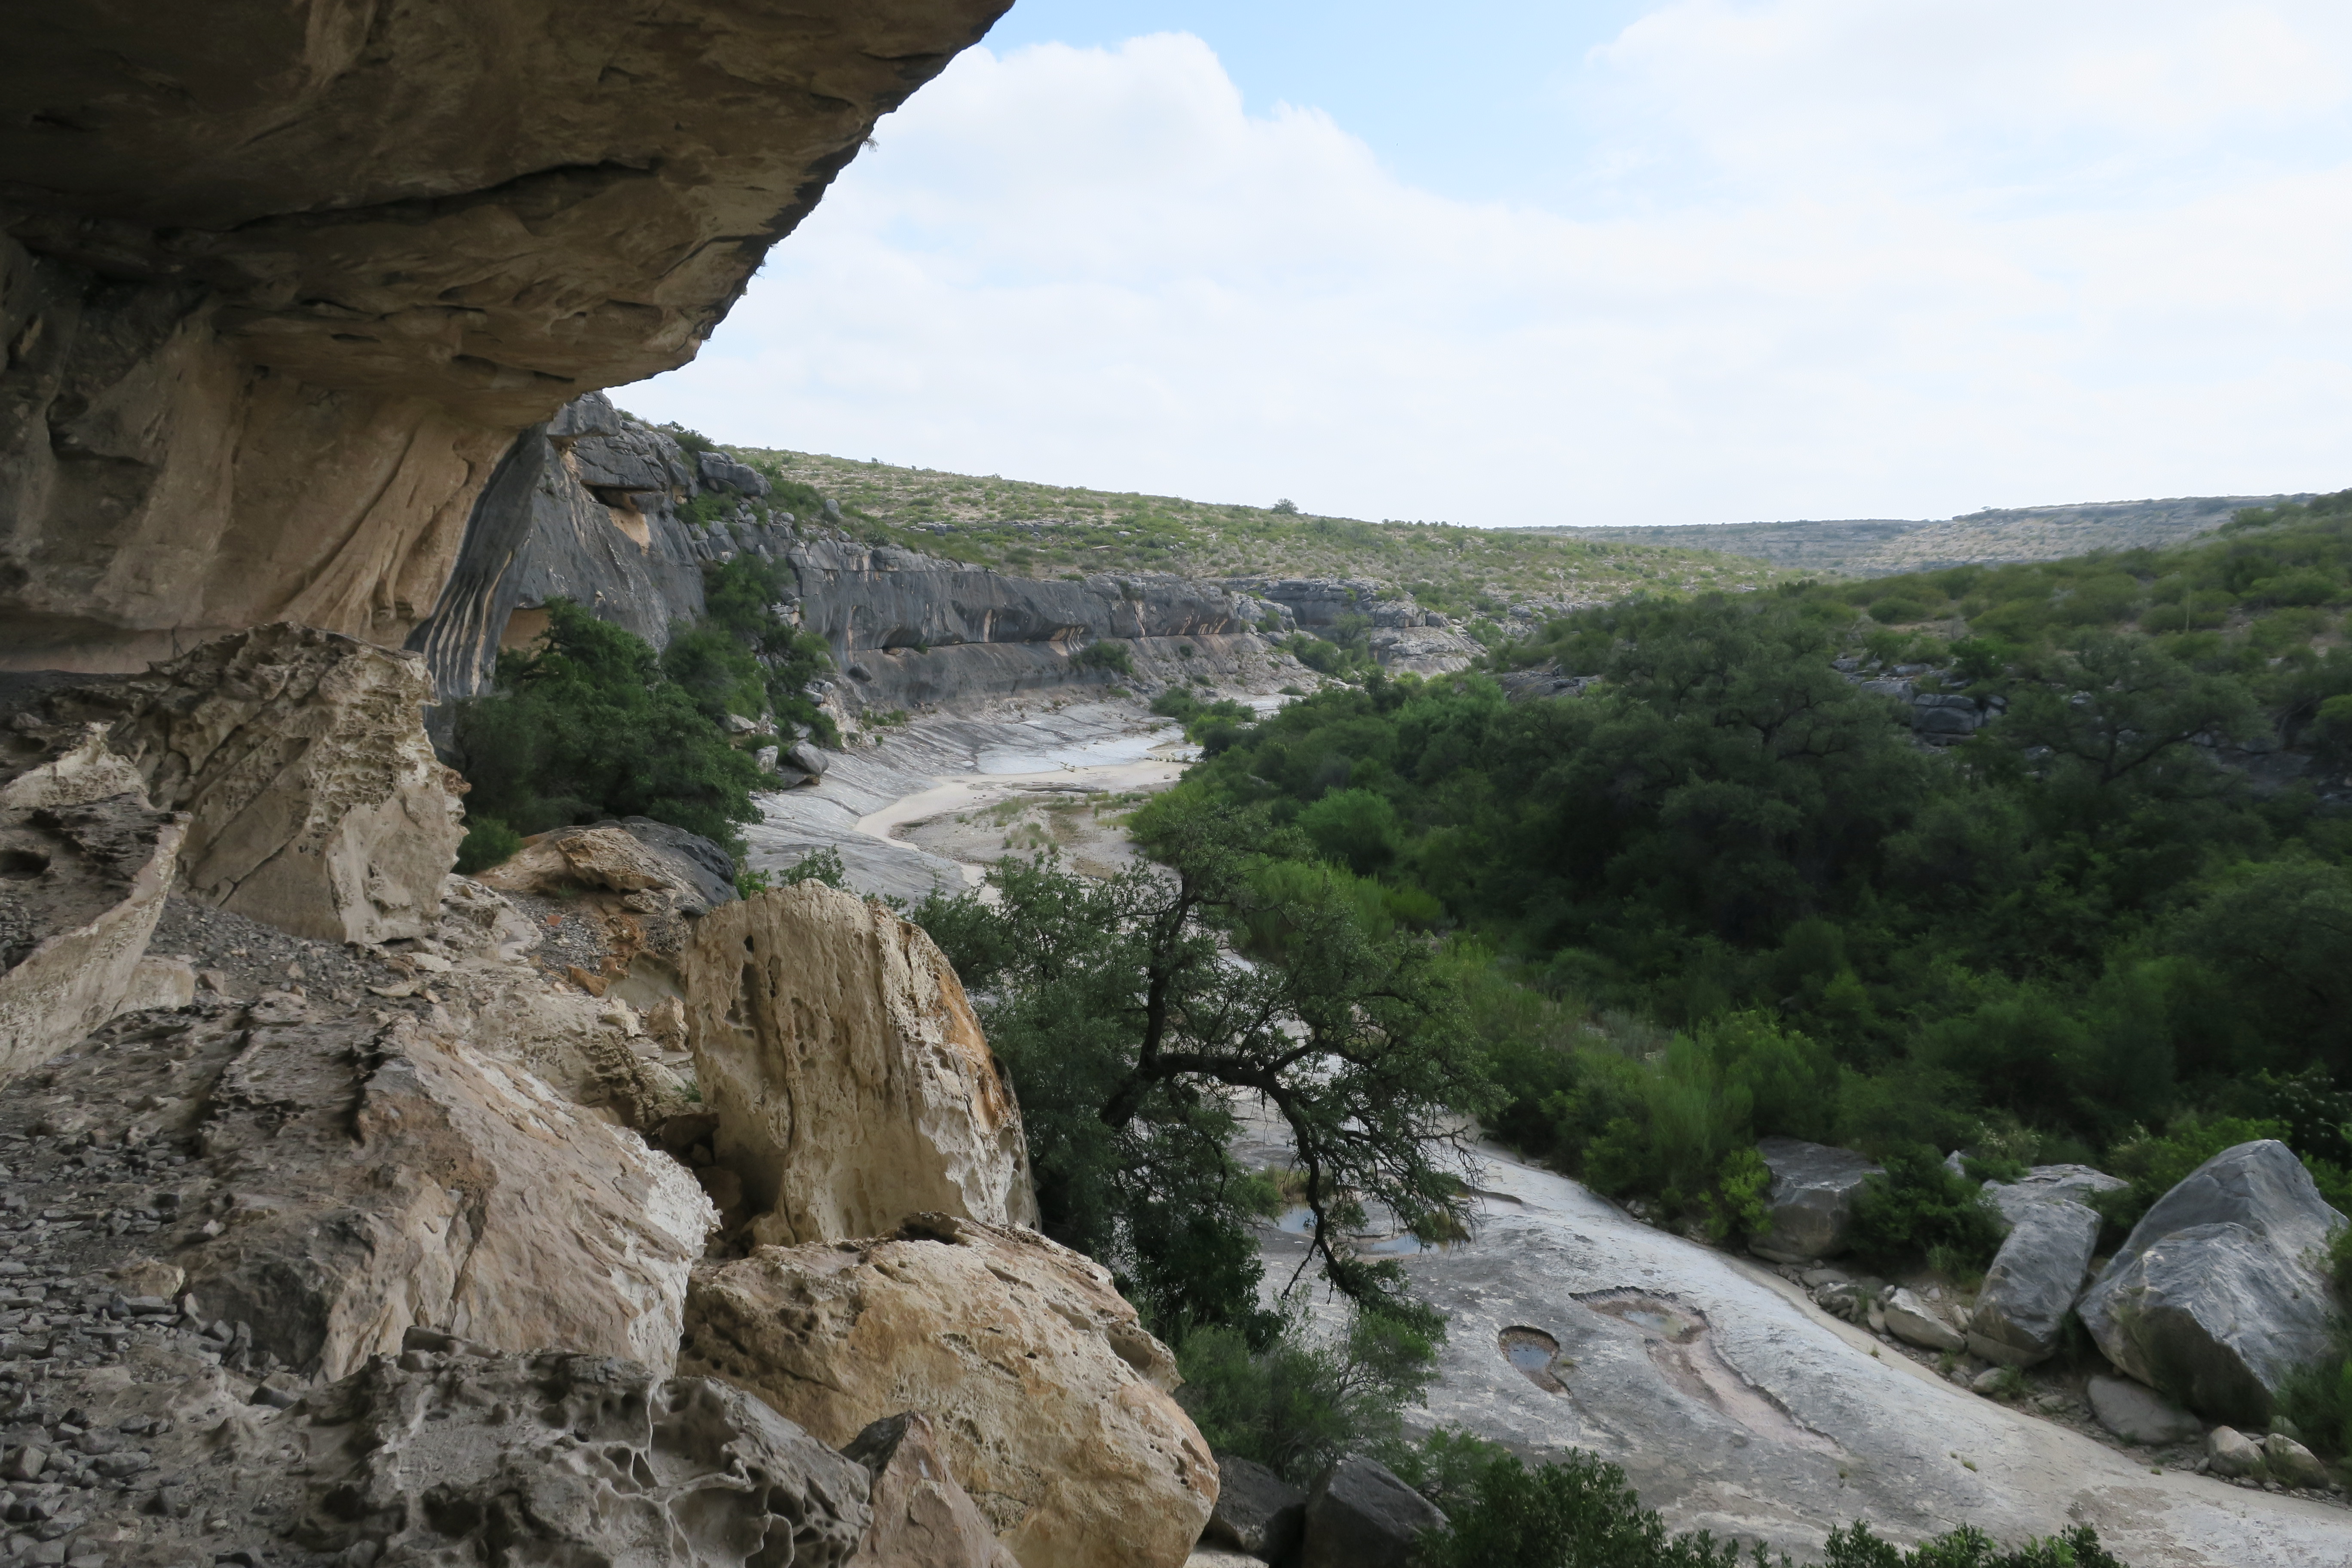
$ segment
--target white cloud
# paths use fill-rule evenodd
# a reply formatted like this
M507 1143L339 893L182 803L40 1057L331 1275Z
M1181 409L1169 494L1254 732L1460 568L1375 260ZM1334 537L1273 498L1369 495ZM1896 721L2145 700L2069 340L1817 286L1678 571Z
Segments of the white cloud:
M1639 21L1588 64L1587 101L1608 123L1580 213L1459 201L1400 183L1357 138L1309 110L1253 117L1207 46L1182 35L1134 39L1118 50L972 51L891 119L690 368L623 393L625 405L732 439L1109 488L1491 524L1946 513L1982 504L2352 484L2341 434L2352 377L2352 166L2341 129L2352 25L2315 5L1957 0L1677 0Z

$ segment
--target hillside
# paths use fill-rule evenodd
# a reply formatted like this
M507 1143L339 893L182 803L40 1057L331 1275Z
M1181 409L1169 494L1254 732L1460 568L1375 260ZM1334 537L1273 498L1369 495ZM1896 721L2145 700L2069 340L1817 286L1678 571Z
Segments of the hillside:
M1562 528L1538 531L1553 537L1636 545L1696 548L1756 558L1807 574L1868 577L1954 566L2047 560L2105 550L2163 548L2215 531L2241 510L2311 500L2308 494L2189 498L1985 510L1948 520L1819 520L1692 526Z
M1373 581L1407 590L1425 607L1468 616L1517 605L1561 609L1612 601L1633 593L1738 589L1780 581L1790 574L1761 563L1675 543L1475 529L1440 523L1380 522L914 468L773 448L729 447L722 448L762 471L839 501L854 529L874 539L1018 574L1045 577L1106 571L1165 572L1191 577L1338 577Z

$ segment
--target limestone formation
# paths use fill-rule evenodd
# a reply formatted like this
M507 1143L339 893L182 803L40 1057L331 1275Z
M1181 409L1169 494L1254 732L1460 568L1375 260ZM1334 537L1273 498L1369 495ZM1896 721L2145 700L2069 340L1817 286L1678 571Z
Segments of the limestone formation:
M994 1225L1034 1225L1037 1214L1018 1110L951 967L925 932L879 906L811 880L724 907L701 921L683 958L690 1037L701 1096L719 1121L713 1146L761 1215L752 1226L758 1240L787 1246L885 1234L910 1212L937 1211Z
M2346 1219L2323 1200L2300 1160L2282 1142L2266 1139L2233 1147L2209 1160L2152 1206L2079 1305L2080 1315L2104 1355L2124 1373L2173 1395L2208 1418L2256 1428L2268 1426L2275 1397L2293 1371L2327 1353L2331 1321L2338 1309L2326 1279L2315 1263Z
M368 942L420 936L437 915L441 887L462 836L459 779L435 758L419 719L430 694L419 659L309 627L278 624L225 637L134 678L51 689L17 710L17 736L46 748L56 767L89 750L97 728L110 756L131 765L158 807L189 815L179 859L179 886L191 896L308 937Z
M870 1475L873 1521L856 1558L858 1568L1018 1568L1017 1563L950 1472L930 1418L917 1411L876 1421L845 1447L845 1455L866 1466Z
M1177 1568L1199 1536L1218 1495L1217 1469L1192 1423L1169 1393L1177 1380L1171 1354L1145 1331L1101 1267L1031 1232L927 1215L879 1240L760 1249L742 1260L697 1269L679 1367L746 1387L824 1441L845 1445L878 1417L912 1408L930 1415L952 1474L1024 1568L1079 1568L1103 1562L1107 1542L1135 1568Z
M2098 1213L2069 1198L2043 1196L2015 1205L2011 1228L1989 1268L1968 1328L1967 1344L1976 1354L2005 1365L2032 1365L2050 1358L2059 1348L2066 1318L2082 1290L2102 1224Z
M398 1360L377 1356L346 1380L310 1394L298 1406L310 1503L294 1533L304 1546L350 1563L415 1563L512 1562L826 1568L850 1563L869 1521L866 1472L744 1394L701 1378L662 1378L625 1361L581 1354L494 1355L445 1335L412 1331Z
M186 819L151 808L136 773L103 749L102 731L86 734L55 758L35 744L25 747L46 760L0 784L0 1081L48 1059L126 1006L169 889Z
M468 510L518 432L593 388L635 381L690 359L774 243L796 226L885 114L982 35L1005 0L893 0L657 13L488 0L458 7L210 7L196 26L105 6L60 11L0 55L0 98L19 109L0 130L0 341L11 345L0 386L16 416L0 432L0 659L18 668L132 668L221 632L289 619L396 647L432 609L468 530Z
M628 895L657 894L661 904L682 914L698 917L717 903L732 900L735 890L693 858L659 844L647 844L631 826L601 824L592 827L564 827L524 840L523 847L502 864L478 874L476 880L502 891L557 896L586 888ZM670 829L678 837L707 845L696 836ZM649 907L657 900L641 899L640 905Z
M1853 1152L1787 1138L1761 1139L1757 1147L1773 1179L1768 1199L1769 1218L1767 1229L1749 1242L1751 1251L1777 1262L1802 1262L1834 1257L1845 1250L1853 1197L1867 1179L1883 1170Z

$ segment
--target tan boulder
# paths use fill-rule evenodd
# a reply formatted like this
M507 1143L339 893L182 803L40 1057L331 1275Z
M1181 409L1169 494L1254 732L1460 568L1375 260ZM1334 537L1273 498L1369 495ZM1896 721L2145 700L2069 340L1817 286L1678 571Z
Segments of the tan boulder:
M871 1476L872 1522L853 1563L859 1568L1017 1568L1017 1562L950 1472L930 1419L918 1411L877 1420L864 1430L843 1452L866 1466Z
M1178 1380L1171 1352L1142 1328L1102 1267L1032 1232L929 1214L878 1240L760 1250L739 1261L698 1267L690 1291L680 1372L713 1376L749 1390L824 1442L846 1445L877 1418L912 1408L930 1415L950 1472L1024 1568L1087 1568L1112 1560L1139 1568L1177 1568L1197 1541L1217 1498L1217 1468L1196 1428L1170 1394Z
M314 628L280 623L224 637L140 675L53 689L16 716L17 737L46 749L47 762L15 783L28 792L72 769L119 783L128 765L157 807L189 814L178 868L182 893L309 938L367 943L424 935L439 912L440 890L462 835L459 778L436 759L421 721L430 692L421 659Z
M759 1241L782 1246L884 1234L908 1214L932 1210L995 1225L1034 1225L1037 1212L1018 1108L951 966L927 934L878 904L810 881L722 907L701 919L681 957L691 1043L701 1096L718 1118L715 1154L741 1178Z
M105 748L103 726L83 725L56 746L12 731L0 784L0 1081L48 1059L119 1012L131 999L142 959L170 888L187 821L176 814L152 809L135 769Z

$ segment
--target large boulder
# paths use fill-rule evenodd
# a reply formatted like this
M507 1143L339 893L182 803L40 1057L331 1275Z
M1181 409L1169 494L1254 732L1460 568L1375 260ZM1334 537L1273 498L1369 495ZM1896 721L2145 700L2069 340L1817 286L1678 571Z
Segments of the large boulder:
M730 858L719 847L698 836L641 817L620 822L560 828L525 839L521 847L506 861L476 874L476 880L506 892L557 897L583 888L627 895L659 895L661 903L683 915L698 916L735 898ZM640 896L634 907L639 913L653 910L656 901Z
M2276 1395L2294 1370L2327 1353L2336 1305L2328 1282L2315 1263L2346 1218L2322 1200L2307 1171L2284 1143L2264 1139L2228 1149L2200 1167L2151 1207L2079 1306L2080 1315L2104 1355L2122 1372L2170 1394L2210 1419L2258 1428L2268 1426Z
M1106 1542L1118 1542L1118 1561L1142 1568L1177 1568L1200 1535L1218 1495L1217 1466L1171 1391L1178 1382L1171 1354L1145 1331L1102 1267L1034 1233L936 1215L917 1216L881 1239L758 1250L740 1261L699 1267L692 1286L679 1368L748 1388L824 1441L845 1445L877 1418L913 1408L931 1415L950 1471L1024 1568L1080 1568L1103 1562Z
M779 1246L886 1234L910 1212L940 1212L998 1226L1034 1225L1037 1214L1018 1108L950 964L924 931L877 904L811 880L724 907L702 920L682 957L690 1038L702 1099L718 1119L714 1152L741 1179L758 1241Z
M1227 1548L1269 1563L1286 1562L1297 1548L1303 1529L1307 1494L1288 1483L1269 1468L1245 1458L1219 1456L1220 1487L1215 1508L1202 1539L1204 1545Z
M69 744L55 749L11 733L23 755L0 760L0 1079L47 1060L131 1003L143 955L164 906L185 828L184 817L151 807L137 771L105 747L103 727L91 725Z
M2095 1374L2087 1381L2086 1396L2097 1421L2109 1432L2129 1443L2156 1447L2190 1441L2203 1429L2195 1416L2136 1382Z
M2048 1359L2059 1347L2065 1320L2082 1290L2103 1221L2097 1212L2068 1198L2045 1196L2016 1205L2010 1229L1985 1276L1968 1330L1968 1347L1980 1357L2010 1366L2032 1365Z
M2081 1163L2032 1166L2016 1182L1986 1181L1981 1190L2004 1232L2040 1205L2057 1199L2090 1207L2093 1199L2102 1194L2124 1189L2129 1183Z
M1368 1458L1351 1456L1324 1471L1306 1503L1303 1568L1412 1568L1421 1537L1448 1523L1444 1514L1385 1468Z
M1921 1348L1937 1352L1957 1352L1966 1347L1966 1338L1930 1304L1908 1289L1896 1289L1887 1297L1881 1309L1882 1320L1887 1331L1895 1337Z
M17 734L62 761L102 725L107 750L135 769L154 807L189 816L178 859L179 889L187 896L305 937L366 943L423 936L439 913L440 889L463 835L460 779L435 757L420 716L431 695L421 659L310 627L281 623L226 636L138 676L51 689L16 714Z
M305 1397L310 1503L295 1531L302 1545L349 1563L625 1563L678 1568L837 1568L851 1562L869 1522L867 1472L743 1393L703 1379L665 1378L623 1360L576 1354L499 1355L436 1333L413 1333L399 1359L375 1357L349 1378Z
M1854 1196L1871 1176L1882 1174L1884 1169L1853 1152L1788 1138L1761 1139L1756 1148L1772 1175L1768 1201L1769 1216L1766 1229L1749 1240L1750 1250L1775 1262L1797 1263L1834 1257L1846 1249Z
M1017 1561L995 1536L987 1521L956 1482L940 1451L936 1429L927 1415L912 1412L881 1419L867 1427L844 1449L846 1456L864 1465L870 1474L873 1522L856 1560L861 1568L1017 1568Z

